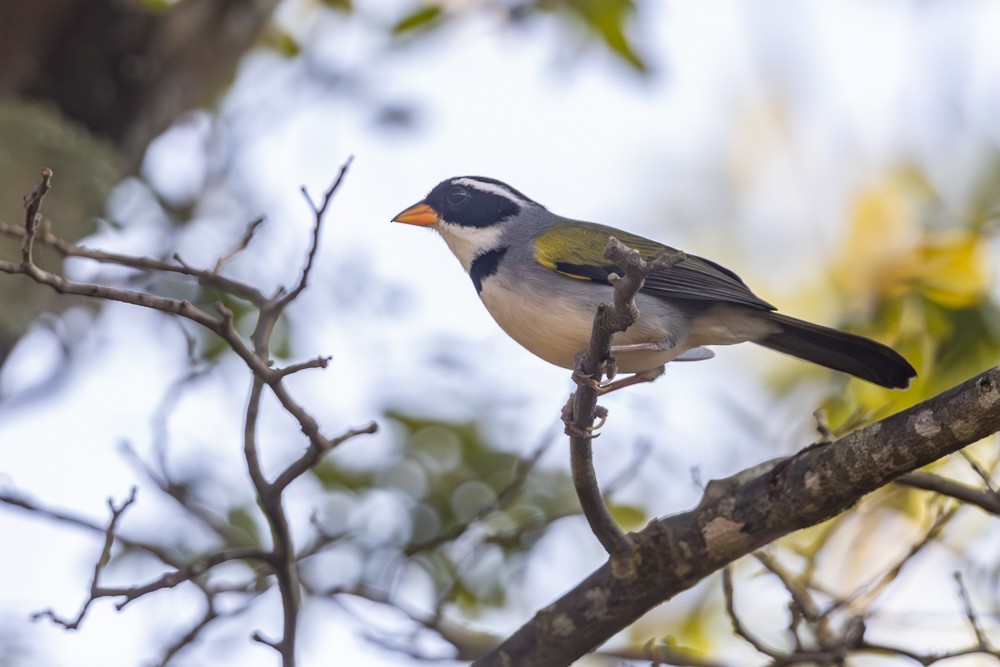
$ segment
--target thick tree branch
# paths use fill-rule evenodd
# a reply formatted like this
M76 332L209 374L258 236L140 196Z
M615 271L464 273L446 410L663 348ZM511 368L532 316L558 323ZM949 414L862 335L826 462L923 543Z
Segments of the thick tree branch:
M493 651L476 662L477 667L517 664L522 667L567 665L598 646L653 607L669 599L725 565L786 534L821 522L846 510L865 495L908 473L939 459L1000 430L1000 366L920 404L861 429L833 443L811 447L751 475L742 474L709 483L698 506L693 510L658 520L632 536L635 546L628 569L615 565L613 558L572 590L542 611Z

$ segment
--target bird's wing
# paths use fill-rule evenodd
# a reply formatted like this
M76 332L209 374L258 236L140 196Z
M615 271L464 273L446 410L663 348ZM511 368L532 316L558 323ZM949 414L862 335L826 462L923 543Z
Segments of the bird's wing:
M608 275L613 272L622 275L622 269L603 257L608 237L613 236L626 245L640 252L644 259L651 260L671 248L642 237L601 225L567 220L557 223L540 234L535 240L535 258L541 265L569 277L609 284ZM717 300L741 304L763 310L774 310L773 306L753 294L735 273L711 261L687 254L684 259L666 270L651 273L647 278L641 292L664 298L710 301Z

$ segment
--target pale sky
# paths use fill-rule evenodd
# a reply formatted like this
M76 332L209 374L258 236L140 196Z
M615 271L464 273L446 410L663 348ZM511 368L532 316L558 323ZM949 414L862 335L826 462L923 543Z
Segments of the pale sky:
M769 0L750 5L736 2L645 2L637 40L656 73L644 80L597 47L577 49L553 21L541 21L524 31L506 30L491 16L460 22L427 42L386 54L376 31L334 16L318 22L302 3L288 2L281 17L312 48L307 57L290 63L268 54L250 56L224 108L222 127L197 116L173 131L155 148L146 171L165 192L182 196L203 179L205 143L232 141L235 168L230 191L205 207L179 248L186 261L209 265L254 214L269 216L256 248L231 266L235 274L269 285L291 282L302 258L312 218L297 189L303 184L317 197L349 154L356 160L331 210L313 285L295 309L294 349L301 355L332 354L331 369L298 377L292 385L332 432L365 423L388 406L465 419L496 403L487 424L504 448L526 452L550 427L570 388L569 373L532 357L497 329L446 245L432 233L388 222L445 177L467 174L499 177L560 214L618 226L719 261L738 272L761 296L800 316L835 322L837 304L795 302L797 284L834 246L850 193L902 159L921 160L945 196L961 202L961 178L977 164L976 145L1000 141L1000 4L984 2L804 2ZM121 453L121 442L148 454L154 434L149 417L185 362L182 331L131 307L108 306L80 346L73 371L50 396L0 406L0 485L104 522L107 496L123 499L138 476ZM660 382L607 400L613 416L595 447L598 473L612 478L638 441L653 441L651 459L622 495L664 515L689 507L700 495L689 469L707 481L808 443L817 393L786 404L762 405L761 388L776 365L795 363L759 348L720 350L715 360L672 367ZM33 664L72 667L144 664L168 632L181 632L193 598L180 590L157 594L117 614L107 600L96 603L81 632L71 633L23 619L44 607L73 615L82 601L101 540L4 509L0 516L0 625L10 624L36 652ZM195 388L171 420L172 458L188 454L221 476L220 495L247 495L238 441L248 381L238 363ZM566 521L542 542L513 613L486 618L499 629L513 629L604 560L583 523ZM306 606L304 627L322 623L322 629L302 634L302 666L336 663L380 667L407 661L358 637L358 619L327 603ZM380 59L365 86L380 99L413 101L419 108L417 132L374 126L366 106L307 83L307 71L363 66L372 57ZM249 641L251 630L276 628L271 603L210 634L227 652L197 647L176 664L274 665L274 652ZM41 330L22 342L0 380L5 393L35 382L55 356L54 339ZM93 244L148 253L161 240L153 219L94 239ZM391 445L391 433L349 444L336 455L352 465L377 460ZM162 501L149 489L125 525L148 530ZM375 609L354 610L390 629L402 621ZM272 412L263 427L277 441L289 423ZM115 201L118 216L128 218L137 208L124 190ZM757 432L742 419L765 410L775 416ZM142 581L156 574L122 567L117 579ZM568 466L566 452L557 443L545 465ZM239 200L249 217L233 216L229 198ZM300 488L292 501L306 503L310 489ZM372 522L392 512L372 507ZM272 465L287 452L269 450ZM167 619L151 628L145 615Z

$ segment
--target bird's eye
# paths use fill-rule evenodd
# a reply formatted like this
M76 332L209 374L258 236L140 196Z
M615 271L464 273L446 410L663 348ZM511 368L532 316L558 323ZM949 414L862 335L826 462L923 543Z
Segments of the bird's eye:
M453 207L460 207L466 203L470 199L471 195L466 188L457 185L449 190L446 195L446 202Z

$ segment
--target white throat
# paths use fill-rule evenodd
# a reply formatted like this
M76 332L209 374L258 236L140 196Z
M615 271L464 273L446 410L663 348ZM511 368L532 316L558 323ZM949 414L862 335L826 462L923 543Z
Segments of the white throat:
M434 225L453 253L459 260L466 271L470 270L473 261L477 256L498 246L501 233L499 226L481 227L469 227L441 221Z

